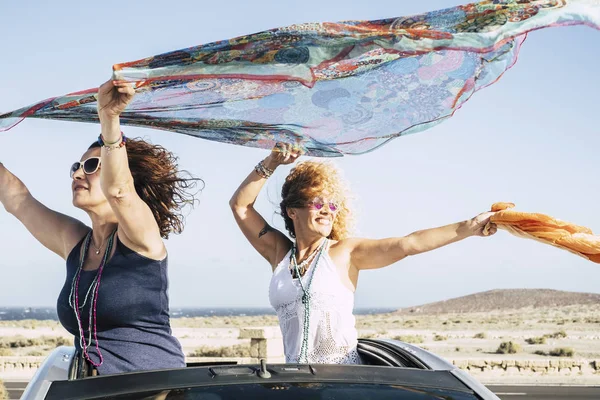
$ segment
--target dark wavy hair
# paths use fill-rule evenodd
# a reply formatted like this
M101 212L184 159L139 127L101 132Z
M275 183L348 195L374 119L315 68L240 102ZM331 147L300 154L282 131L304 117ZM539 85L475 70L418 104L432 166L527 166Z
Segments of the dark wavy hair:
M148 205L159 227L161 236L166 239L172 232L179 234L184 230L184 216L182 212L187 205L194 207L196 200L195 195L204 187L204 182L200 179L192 176L189 172L178 170L178 158L171 152L159 145L155 145L139 138L127 138L126 146L129 166L133 179L135 189L140 198ZM89 149L102 147L98 142L93 142ZM199 183L203 186L197 190L191 192Z

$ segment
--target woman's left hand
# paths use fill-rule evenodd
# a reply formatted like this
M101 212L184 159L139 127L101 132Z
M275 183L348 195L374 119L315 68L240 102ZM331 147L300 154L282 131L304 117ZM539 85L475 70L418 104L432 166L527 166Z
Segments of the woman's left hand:
M99 118L114 118L119 117L133 98L135 94L135 90L130 82L109 80L100 86L98 92L98 99L97 106Z
M478 215L467 222L469 232L474 236L491 236L497 232L497 225L489 220L496 213L492 212L485 212Z

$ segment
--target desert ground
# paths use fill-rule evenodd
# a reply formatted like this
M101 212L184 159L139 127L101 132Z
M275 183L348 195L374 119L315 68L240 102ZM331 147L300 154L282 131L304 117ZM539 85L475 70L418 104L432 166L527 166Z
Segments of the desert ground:
M454 313L434 313L424 314L417 311L404 310L393 313L356 316L357 326L361 338L391 338L413 343L435 353L456 364L463 360L484 360L488 363L495 360L561 361L578 360L592 367L571 372L554 379L552 383L565 384L600 384L600 348L600 304L575 304L549 307L525 307L520 309ZM250 339L239 339L240 328L249 327L277 327L277 320L275 315L259 316L172 318L173 333L180 341L187 357L250 357ZM0 321L0 362L5 359L44 357L58 345L72 345L72 337L55 321L24 320L20 321ZM518 374L500 377L497 373L492 381L512 383L519 381ZM16 371L0 370L0 379L13 379ZM23 378L32 373L23 371Z
M393 313L369 315L358 315L356 319L360 338L393 338L416 344L448 359L473 358L495 358L533 359L548 357L535 352L548 352L558 349L566 349L571 358L600 359L600 306L576 305L555 309L531 308L505 312L501 311L491 312L444 314L438 315L400 315ZM249 348L249 339L238 339L240 327L277 326L277 318L272 315L261 316L177 318L172 320L173 333L180 341L186 355L202 356L222 353L231 356L245 357L244 349ZM72 344L72 337L55 321L24 320L20 321L0 321L0 356L45 356L59 344ZM501 354L498 349L502 342L512 342L517 345L516 352L511 354ZM236 345L229 353L226 348Z

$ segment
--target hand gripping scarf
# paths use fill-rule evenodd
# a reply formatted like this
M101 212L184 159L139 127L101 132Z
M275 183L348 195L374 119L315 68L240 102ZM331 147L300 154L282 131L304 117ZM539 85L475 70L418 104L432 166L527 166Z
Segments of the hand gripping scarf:
M515 205L511 203L495 203L490 210L496 212L490 220L499 227L519 237L531 239L569 251L596 263L600 263L600 236L596 235L587 227L580 226L538 213L528 213L511 210Z
M132 62L113 65L113 79L135 82L138 93L121 117L122 124L162 129L215 141L270 149L278 141L300 144L310 156L337 156L368 152L397 137L425 130L452 116L475 92L497 81L516 61L519 50L528 32L546 27L584 24L600 30L600 0L488 0L413 16L370 21L299 24L167 53ZM0 131L10 129L25 118L39 118L98 123L96 108L96 88L45 100L27 107L0 115Z

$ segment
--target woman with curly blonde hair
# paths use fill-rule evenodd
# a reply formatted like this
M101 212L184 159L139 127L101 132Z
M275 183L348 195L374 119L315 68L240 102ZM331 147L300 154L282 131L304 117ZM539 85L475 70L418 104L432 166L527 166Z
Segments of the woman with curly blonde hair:
M388 266L408 256L423 253L472 236L484 236L496 233L496 227L489 223L490 213L483 213L469 220L441 227L418 231L402 237L375 240L350 237L351 214L346 188L338 171L330 163L309 161L299 163L288 175L282 188L281 214L290 237L271 227L254 208L255 200L266 181L278 166L293 163L302 153L292 145L279 143L272 151L270 155L259 163L233 195L230 204L237 223L249 242L271 265L273 271L268 297L277 313L283 337L286 361L290 363L361 363L357 348L357 332L353 315L354 295L360 271Z
M24 184L0 163L0 201L8 212L17 217L40 243L66 261L66 279L57 301L57 311L60 322L74 337L78 356L79 375L111 374L131 371L183 367L186 361L180 344L170 331L167 267L167 252L163 241L171 232L180 233L183 229L182 209L195 200L190 190L199 180L179 170L176 157L163 147L138 139L127 139L120 130L120 115L135 94L130 84L109 81L100 87L98 95L98 114L101 125L101 135L70 168L72 204L87 213L91 221L91 227L69 216L51 210L35 199ZM42 169L39 177L46 178Z

